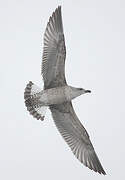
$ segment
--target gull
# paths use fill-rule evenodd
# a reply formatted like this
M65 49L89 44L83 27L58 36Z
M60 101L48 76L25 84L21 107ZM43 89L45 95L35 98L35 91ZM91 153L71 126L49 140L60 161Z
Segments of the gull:
M25 104L30 114L38 120L44 120L45 113L48 106L50 110L54 121L58 130L71 149L73 153L80 162L90 169L101 174L106 174L97 156L93 146L90 140L89 135L84 127L79 120L73 108L72 101L75 98L83 94L89 93L92 91L74 87L68 85L65 78L65 67L66 51L64 34L63 29L61 9L61 6L58 6L50 18L45 31L44 38L44 43L42 63L42 67L41 74L43 78L44 84L44 88L42 89L30 81L26 86L24 94Z

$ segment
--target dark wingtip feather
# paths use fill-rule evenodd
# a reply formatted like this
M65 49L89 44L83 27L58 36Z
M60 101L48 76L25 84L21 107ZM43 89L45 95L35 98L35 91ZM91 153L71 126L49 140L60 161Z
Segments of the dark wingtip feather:
M92 170L99 173L100 174L106 175L106 173L103 168L95 152L94 153L94 154L89 157L89 161L90 165L87 164L86 166L90 169ZM91 168L92 168L93 169L91 169Z
M61 5L60 4L57 8L57 9L61 9Z
M84 164L85 166L89 168L89 169L94 171L95 172L103 175L107 175L103 168L102 169L102 165L99 169L97 166L94 166L94 169L92 166L88 166Z

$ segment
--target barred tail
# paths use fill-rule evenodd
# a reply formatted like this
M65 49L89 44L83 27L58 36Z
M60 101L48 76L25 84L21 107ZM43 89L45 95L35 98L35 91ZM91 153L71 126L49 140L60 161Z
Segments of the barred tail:
M26 104L27 109L32 116L38 120L41 119L39 120L44 120L44 118L47 106L46 108L46 106L42 106L40 105L38 100L40 96L39 97L39 93L40 93L42 89L40 88L30 81L27 85L24 92L25 106Z

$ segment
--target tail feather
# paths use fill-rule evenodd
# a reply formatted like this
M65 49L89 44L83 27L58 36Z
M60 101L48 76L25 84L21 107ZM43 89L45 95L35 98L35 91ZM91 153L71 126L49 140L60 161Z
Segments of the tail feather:
M33 83L30 81L27 85L24 92L25 106L26 104L27 109L32 116L38 120L41 119L39 120L44 120L44 118L46 110L47 107L43 106L40 105L39 100L39 96L40 98L39 94L41 91L41 89Z

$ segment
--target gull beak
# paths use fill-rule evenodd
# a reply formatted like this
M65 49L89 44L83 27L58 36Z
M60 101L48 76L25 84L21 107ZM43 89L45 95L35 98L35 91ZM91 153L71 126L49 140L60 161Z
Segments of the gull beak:
M91 93L91 90L85 90L85 93Z

